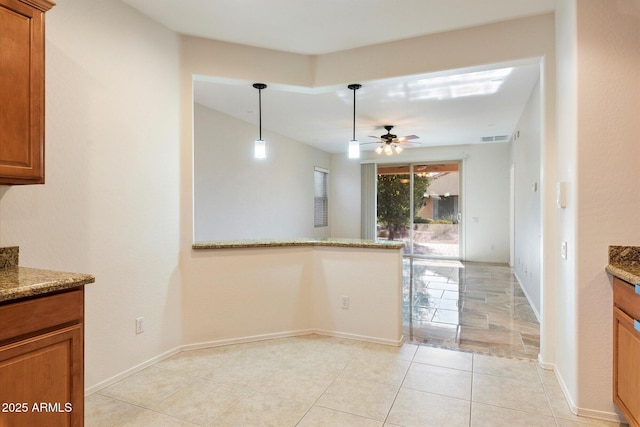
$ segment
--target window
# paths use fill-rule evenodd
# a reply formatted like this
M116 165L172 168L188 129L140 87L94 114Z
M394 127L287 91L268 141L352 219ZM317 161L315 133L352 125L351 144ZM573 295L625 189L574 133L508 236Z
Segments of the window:
M314 169L314 227L324 227L328 226L328 170L316 167Z

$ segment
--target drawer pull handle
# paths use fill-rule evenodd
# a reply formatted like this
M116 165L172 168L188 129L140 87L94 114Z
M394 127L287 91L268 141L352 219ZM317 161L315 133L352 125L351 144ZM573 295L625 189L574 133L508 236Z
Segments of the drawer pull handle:
M640 295L640 284L635 284L635 293Z
M634 329L639 332L640 332L640 321L634 319Z

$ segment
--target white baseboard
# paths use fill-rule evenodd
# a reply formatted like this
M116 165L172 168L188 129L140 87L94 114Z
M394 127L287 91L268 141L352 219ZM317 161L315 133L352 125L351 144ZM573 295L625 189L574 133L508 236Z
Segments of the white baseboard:
M163 353L122 372L110 378L85 389L85 397L111 385L156 363L183 351L224 346L235 344L249 343L274 339L308 335L314 334L362 341L394 346L401 346L404 340L404 335L397 341L367 336L330 331L313 329L282 332L227 339L203 342L179 346Z
M529 304L533 311L539 324L540 323L541 325L541 316L533 303L532 305L532 301L526 289L523 285L522 282L515 271L514 269L513 273L521 289L525 295Z
M576 415L581 416L587 418L599 419L619 423L626 423L626 420L622 418L619 414L610 412L600 411L582 408L576 408Z
M575 415L587 418L597 419L620 423L625 421L620 415L614 412L609 412L577 407L569 392L565 382L562 376L556 368L555 364L546 364L550 367L542 367L545 369L552 369L559 384L571 412Z
M315 334L334 337L354 340L374 343L393 346L401 346L404 341L404 335L401 336L399 340L392 340L380 338L354 334L344 333L336 331L330 331L319 329L314 330Z
M540 354L538 354L538 364L542 369L549 370L554 370L555 366L554 364L545 362L542 359L542 355Z
M306 329L308 330L303 330L282 332L258 335L235 338L211 341L182 345L179 349L183 351L217 347L236 344L249 343L274 339L308 335L315 333L313 329Z
M134 366L110 378L85 389L85 397L111 385L158 362L174 355L181 351L180 347L176 347L137 365Z

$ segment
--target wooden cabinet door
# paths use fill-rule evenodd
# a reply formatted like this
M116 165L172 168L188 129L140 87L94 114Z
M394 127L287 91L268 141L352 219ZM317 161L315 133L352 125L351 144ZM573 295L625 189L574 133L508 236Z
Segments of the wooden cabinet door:
M32 184L44 183L44 12L53 5L45 0L32 0L27 4L17 0L0 0L0 184Z
M631 426L640 427L640 332L634 328L634 320L616 307L614 311L614 360L613 364L614 372L614 401L623 412Z
M0 422L0 426L25 427L40 426L55 427L83 425L83 405L84 401L83 378L83 334L82 323L67 327L0 347Z

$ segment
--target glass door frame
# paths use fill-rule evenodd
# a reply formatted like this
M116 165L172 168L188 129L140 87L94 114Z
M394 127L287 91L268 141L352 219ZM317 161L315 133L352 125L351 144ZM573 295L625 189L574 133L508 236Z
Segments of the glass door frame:
M463 260L464 246L464 219L463 210L464 206L463 189L463 158L458 160L426 161L416 161L380 163L376 164L376 176L378 176L378 170L382 167L392 167L409 166L410 183L409 214L409 252L402 255L408 257L426 259L440 259ZM414 167L422 165L434 165L437 164L458 164L458 210L457 214L458 222L458 252L456 257L427 255L414 254L414 229L413 225L415 217L414 210L414 178L415 174ZM376 204L376 225L377 223L377 202ZM376 195L377 193L377 179L376 181Z

